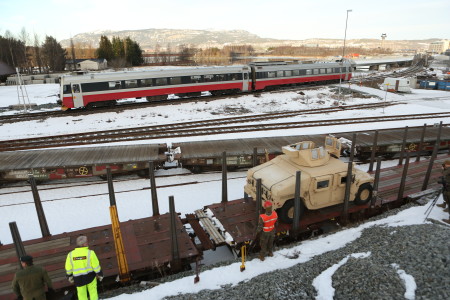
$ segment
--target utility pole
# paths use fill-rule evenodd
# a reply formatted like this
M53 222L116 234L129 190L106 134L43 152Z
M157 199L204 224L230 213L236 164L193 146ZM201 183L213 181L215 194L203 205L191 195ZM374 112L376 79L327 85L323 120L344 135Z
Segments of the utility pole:
M341 61L340 66L341 64L340 71L339 89L339 102L341 99L341 91L342 73L343 63L345 55L345 54L346 36L348 20L348 16L349 12L352 12L352 10L347 10L346 19L345 31L343 47L343 52Z

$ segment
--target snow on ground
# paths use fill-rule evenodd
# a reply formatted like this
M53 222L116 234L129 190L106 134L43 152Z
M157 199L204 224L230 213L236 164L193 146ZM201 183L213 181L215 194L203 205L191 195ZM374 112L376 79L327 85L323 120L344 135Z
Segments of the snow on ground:
M253 114L277 111L306 109L333 105L336 99L330 88L325 87L304 92L305 96L292 92L266 93L259 97L247 95L231 99L164 106L114 113L100 113L83 117L65 117L46 120L0 125L0 140L108 129L115 127L131 127L224 117L237 114ZM140 293L119 296L114 299L159 299L165 296L198 291L202 289L219 289L224 285L248 280L260 274L273 271L307 261L313 257L344 246L358 238L364 228L371 226L401 226L424 223L425 207L412 207L386 219L371 222L315 240L303 242L300 246L278 251L263 263L258 260L247 261L246 272L240 272L240 262L203 272L199 283L193 285L194 277L188 277L164 284ZM110 224L108 190L106 182L100 181L93 185L81 181L69 185L53 184L38 187L50 230L54 234ZM441 91L413 90L412 94L398 95L378 90L352 85L352 89L372 95L366 98L347 97L344 103L351 104L380 101L401 101L401 104L380 109L331 113L324 115L301 116L282 120L307 120L356 117L366 117L380 115L414 114L424 112L448 112L450 108L450 93ZM161 214L168 212L168 197L174 195L176 210L183 215L209 204L221 202L221 173L166 177L157 177L158 195ZM23 241L41 236L30 187L8 187L0 189L0 237L2 244L12 243L8 222L16 221ZM114 181L119 217L121 221L151 216L151 198L148 179L125 179ZM252 133L235 135L231 134L209 137L209 139L227 139L247 137L312 134L359 130L369 130L394 126L399 127L438 123L439 121L450 122L450 118L412 121L390 122L386 124L363 124L356 126L346 126L324 127ZM29 85L27 89L31 102L39 104L55 102L58 85ZM246 172L233 172L228 175L228 199L242 198ZM0 107L18 103L14 87L0 86ZM408 287L408 297L415 289L413 280L397 269ZM441 209L433 209L429 217L438 220L447 216ZM326 295L333 292L328 285L318 285L318 294ZM296 252L301 253L298 258L285 260L285 256ZM175 140L179 142L189 140L204 139L195 137ZM173 140L151 140L146 143L168 142ZM79 207L89 207L80 213ZM170 185L188 183L181 186ZM73 223L66 220L78 220Z
M75 116L68 116L38 121L4 124L0 127L0 140L55 135L121 128L146 126L215 118L220 118L238 115L248 115L272 112L299 110L333 106L337 98L335 94L336 84L334 88L324 87L312 90L304 91L305 95L300 95L295 92L265 93L258 97L252 94L243 95L237 98L226 99L207 102L198 100L194 103L188 103L136 109L120 112L91 114L83 117ZM405 95L388 93L379 90L351 85L352 89L369 95L363 98L356 96L346 96L344 102L349 105L365 103L401 101L400 104L379 109L343 111L322 115L303 115L269 122L305 121L335 118L340 119L351 118L362 118L371 116L416 114L426 112L441 112L448 111L450 107L450 94L444 91L424 90L413 90L412 94ZM329 127L317 127L313 128L293 129L279 131L270 131L209 136L205 139L213 140L249 137L266 137L273 136L330 133ZM419 126L425 123L432 124L442 121L448 123L450 118L443 119L426 119L410 121L398 121L358 125L358 130L368 130L392 127ZM31 85L27 87L32 102L43 103L53 102L53 98L57 85L48 85L47 93L43 92L47 85ZM14 96L14 86L0 87L0 106L16 103L18 98ZM142 141L138 143L150 143L181 142L193 140L204 140L206 137L190 137L186 138ZM349 126L333 126L331 132L337 132L348 131Z

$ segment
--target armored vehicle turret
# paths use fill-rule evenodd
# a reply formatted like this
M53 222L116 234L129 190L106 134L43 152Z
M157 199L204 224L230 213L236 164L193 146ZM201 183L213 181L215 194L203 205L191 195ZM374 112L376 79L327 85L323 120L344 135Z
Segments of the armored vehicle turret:
M263 164L250 169L247 174L247 182L244 188L245 193L256 199L256 179L262 179L262 203L267 200L272 202L274 209L278 209L278 213L281 221L287 223L292 223L295 191L296 172L301 170L301 187L300 191L301 203L301 215L306 209L315 210L343 203L344 201L348 164L339 160L341 145L338 139L328 136L325 140L325 147L316 147L314 141L305 141L282 147L283 154ZM352 175L349 201L357 205L367 204L372 198L373 178L367 173L357 169L352 165Z

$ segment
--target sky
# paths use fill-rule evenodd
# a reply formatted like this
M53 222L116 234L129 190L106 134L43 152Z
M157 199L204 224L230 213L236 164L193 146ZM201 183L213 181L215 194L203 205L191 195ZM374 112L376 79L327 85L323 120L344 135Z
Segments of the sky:
M42 40L48 34L59 40L67 39L80 33L102 30L125 30L154 28L185 29L246 30L264 38L286 39L299 40L313 38L325 38L344 39L347 10L352 10L348 15L347 39L369 38L379 39L384 32L387 36L387 40L406 40L435 38L450 39L450 19L448 15L450 11L450 1L446 0L423 1L415 0L387 1L323 0L310 1L300 0L229 0L225 1L211 0L173 0L169 1L141 0L74 0L0 0L0 34L4 34L6 30L17 36L23 27L32 37L36 32Z

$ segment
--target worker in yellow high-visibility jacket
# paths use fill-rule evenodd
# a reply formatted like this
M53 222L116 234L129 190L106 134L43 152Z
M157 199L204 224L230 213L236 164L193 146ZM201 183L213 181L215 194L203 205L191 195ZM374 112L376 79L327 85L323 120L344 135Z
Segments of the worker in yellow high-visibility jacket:
M79 236L76 241L76 248L68 254L65 265L66 274L70 283L74 283L77 288L78 300L87 300L88 298L87 293L89 293L90 300L98 300L97 285L97 277L101 282L103 278L103 273L97 256L93 250L89 250L88 245L88 241L86 236Z

